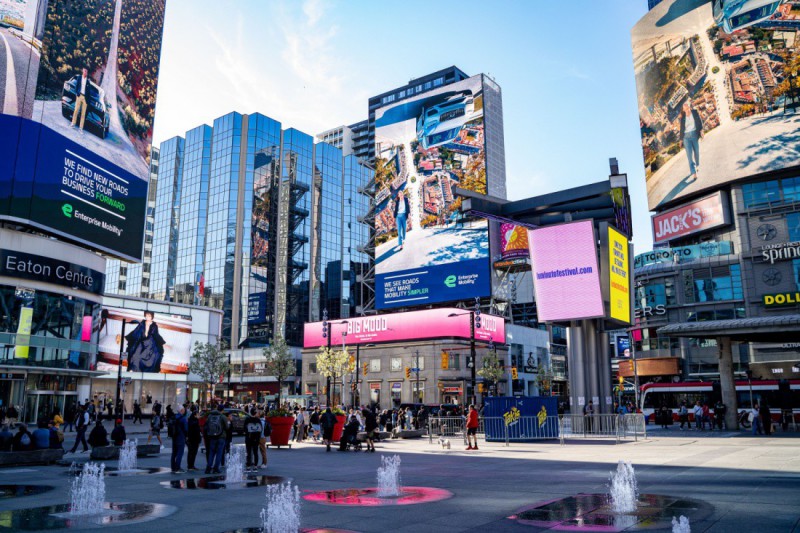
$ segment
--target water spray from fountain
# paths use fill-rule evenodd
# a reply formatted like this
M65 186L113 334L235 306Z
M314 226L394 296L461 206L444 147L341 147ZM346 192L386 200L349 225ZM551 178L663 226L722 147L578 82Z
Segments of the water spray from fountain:
M390 457L381 456L381 465L378 469L377 473L378 497L391 497L401 495L400 465L401 459L399 455L395 455Z
M69 514L74 516L91 515L96 515L104 512L105 490L105 482L104 478L105 464L87 463L78 477L73 480L70 493L70 503Z
M688 517L681 515L679 519L675 517L672 518L672 533L691 533L691 530Z
M136 442L132 440L126 440L120 449L118 465L118 472L131 472L137 470L137 451L138 447Z
M268 486L266 493L266 506L261 510L262 533L297 533L300 529L300 495L297 487L289 483Z
M630 462L620 460L617 466L616 472L612 472L610 488L610 502L613 513L630 513L636 511L638 499L638 489L634 469Z
M246 481L245 472L246 458L245 447L241 445L232 445L230 451L226 456L226 462L225 483L242 483Z

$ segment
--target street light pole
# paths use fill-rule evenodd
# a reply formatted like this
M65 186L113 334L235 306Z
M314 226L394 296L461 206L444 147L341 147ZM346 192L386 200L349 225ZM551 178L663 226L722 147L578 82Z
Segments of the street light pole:
M470 404L475 405L476 403L476 352L475 329L476 328L475 315L475 311L470 311L470 356L471 378L471 383L472 391Z
M354 399L353 403L354 409L356 406L356 400L359 399L357 393L360 392L359 384L360 380L360 344L357 344L356 349L356 354L355 377L355 388L353 394Z
M416 395L419 400L419 403L422 403L422 399L420 394L419 385L419 376L420 372L419 361L419 351L418 348L415 352L415 356L416 362L415 360L416 376Z
M121 390L122 373L123 355L124 351L125 335L126 319L123 318L121 327L120 348L119 352L118 371L116 389L115 408L119 407Z

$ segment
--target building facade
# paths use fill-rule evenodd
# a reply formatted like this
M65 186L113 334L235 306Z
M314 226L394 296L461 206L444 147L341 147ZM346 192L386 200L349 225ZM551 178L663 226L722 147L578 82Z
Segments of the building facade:
M368 230L360 221L368 199L360 192L371 178L371 172L352 155L343 156L342 150L325 143L314 144L313 137L294 129L283 130L280 123L262 114L243 115L235 112L216 119L212 126L202 125L161 144L157 189L153 192L152 259L141 267L151 273L146 295L155 300L212 307L223 311L222 336L233 348L266 346L274 334L283 334L291 345L302 343L302 325L326 309L330 317L350 316L360 304L360 291L356 281L368 259L360 249ZM106 283L107 294L141 294L146 291L131 278L120 284L121 265L114 263L109 270L116 283Z

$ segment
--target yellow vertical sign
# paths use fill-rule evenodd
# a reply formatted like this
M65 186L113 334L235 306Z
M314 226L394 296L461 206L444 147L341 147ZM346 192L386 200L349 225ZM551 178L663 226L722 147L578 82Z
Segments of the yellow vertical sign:
M33 309L24 307L20 309L20 314L15 345L14 358L25 359L29 358L29 346L32 323L32 319Z
M621 233L614 228L608 227L608 238L609 274L610 280L609 287L610 317L626 324L631 324L630 293L631 282L630 277L630 261L628 239Z

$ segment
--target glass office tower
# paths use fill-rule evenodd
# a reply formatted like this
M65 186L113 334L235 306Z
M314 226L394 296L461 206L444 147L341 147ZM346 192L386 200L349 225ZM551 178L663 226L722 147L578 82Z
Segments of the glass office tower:
M215 307L224 311L223 336L234 347L253 347L266 345L275 333L283 334L291 345L301 345L304 322L318 319L325 308L331 318L352 316L361 304L357 281L369 259L359 249L367 239L369 228L359 220L368 207L368 198L361 192L373 176L369 168L359 163L354 156L343 157L341 150L325 143L315 145L312 136L294 129L282 130L280 123L261 114L244 115L233 112L214 120L213 127L202 125L187 132L185 138L176 137L162 143L153 221L152 259L140 267L150 272L149 298ZM126 265L117 263L115 282L106 284L107 294L120 293L119 272ZM125 293L144 289L128 282Z

